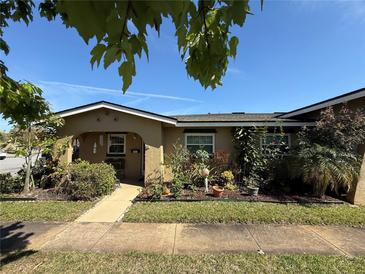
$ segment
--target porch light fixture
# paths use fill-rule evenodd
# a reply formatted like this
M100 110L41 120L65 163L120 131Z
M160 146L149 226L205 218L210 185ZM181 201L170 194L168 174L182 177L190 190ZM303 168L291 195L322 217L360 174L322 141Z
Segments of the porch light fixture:
M93 152L92 150L93 154L96 154L97 145L96 142L94 142L93 147Z

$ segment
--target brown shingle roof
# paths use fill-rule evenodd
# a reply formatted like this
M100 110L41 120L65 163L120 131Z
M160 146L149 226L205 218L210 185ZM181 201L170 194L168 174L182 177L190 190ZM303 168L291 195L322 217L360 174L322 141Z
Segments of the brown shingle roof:
M216 114L200 114L184 115L180 115L172 116L180 122L246 122L265 121L269 121L273 122L280 121L292 121L294 122L298 120L292 119L285 119L277 117L282 113L220 113Z

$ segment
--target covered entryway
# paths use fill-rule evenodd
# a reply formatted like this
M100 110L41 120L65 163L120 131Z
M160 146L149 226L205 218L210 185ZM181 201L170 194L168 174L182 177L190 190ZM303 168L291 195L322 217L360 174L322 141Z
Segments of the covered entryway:
M83 133L78 136L74 136L72 141L73 153L72 159L74 160L79 159L86 160L92 163L105 162L113 165L116 171L117 177L120 181L125 180L131 182L143 182L144 176L144 143L142 138L136 133L119 131L121 132L87 132Z
M68 162L72 160L72 153L75 152L73 158L80 157L80 158L94 163L99 162L109 162L115 166L118 176L121 180L139 180L142 184L163 177L163 147L162 128L163 124L176 124L176 120L173 118L135 109L130 108L106 102L99 102L92 104L64 111L57 113L65 120L65 124L59 131L60 137L72 136L74 148L70 147L66 153L66 158Z

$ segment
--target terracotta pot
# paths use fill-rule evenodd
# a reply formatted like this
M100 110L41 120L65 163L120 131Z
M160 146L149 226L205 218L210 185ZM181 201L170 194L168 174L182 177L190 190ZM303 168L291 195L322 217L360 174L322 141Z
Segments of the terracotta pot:
M163 193L161 193L165 196L167 196L171 194L171 192L169 188L168 187L164 187L163 189Z
M224 189L218 186L214 186L212 187L213 191L213 196L216 197L222 197L222 196Z

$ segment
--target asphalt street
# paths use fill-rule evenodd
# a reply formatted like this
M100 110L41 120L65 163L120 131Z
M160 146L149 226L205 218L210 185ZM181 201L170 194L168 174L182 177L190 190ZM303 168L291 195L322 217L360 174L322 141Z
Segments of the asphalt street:
M25 162L24 157L16 157L13 155L8 155L6 159L0 160L0 173L5 173L9 172L13 174L17 173ZM33 161L35 157L34 155L33 159Z

